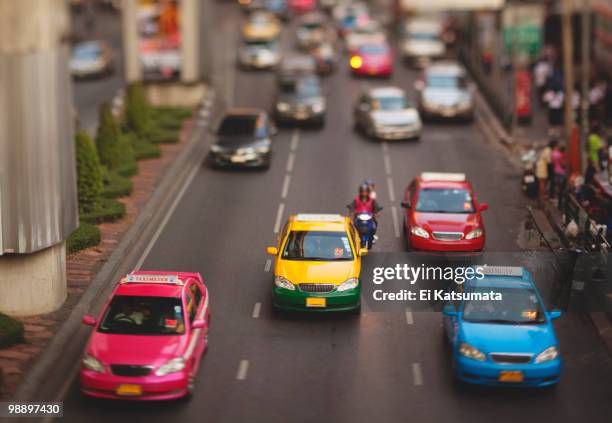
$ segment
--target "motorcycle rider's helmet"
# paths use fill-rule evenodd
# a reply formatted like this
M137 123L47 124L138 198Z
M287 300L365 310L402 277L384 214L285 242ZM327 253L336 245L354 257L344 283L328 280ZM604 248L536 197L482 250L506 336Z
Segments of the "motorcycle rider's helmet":
M365 184L361 184L359 187L358 192L360 197L363 193L365 196L369 196L370 192L370 188L369 186Z

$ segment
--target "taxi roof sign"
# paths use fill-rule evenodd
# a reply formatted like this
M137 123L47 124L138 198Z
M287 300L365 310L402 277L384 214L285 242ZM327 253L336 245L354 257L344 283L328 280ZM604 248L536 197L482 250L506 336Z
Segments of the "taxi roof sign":
M466 177L465 173L457 173L435 172L421 172L421 179L424 181L433 181L456 182L466 182Z
M482 266L480 269L481 273L486 276L500 276L523 277L523 267L517 266Z
M125 283L134 283L167 284L182 285L182 282L178 276L178 275L169 274L165 275L151 274L128 274L122 282Z
M302 222L342 222L343 220L342 216L338 214L314 214L302 213L296 215L295 220Z

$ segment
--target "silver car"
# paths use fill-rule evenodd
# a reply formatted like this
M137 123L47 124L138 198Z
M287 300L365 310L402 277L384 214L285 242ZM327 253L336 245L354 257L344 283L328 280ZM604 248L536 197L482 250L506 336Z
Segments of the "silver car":
M410 19L404 26L401 46L402 56L407 64L420 68L424 67L434 60L439 59L444 57L446 53L446 47L442 39L443 25L440 21L433 20L429 18L417 18Z
M355 127L371 137L384 140L417 139L421 136L422 123L418 110L410 105L404 90L396 87L381 87L369 90L360 96L354 110Z
M238 62L241 67L249 69L269 69L277 66L281 59L281 54L279 45L277 41L262 41L258 40L254 41L245 41L241 45L238 52Z
M422 77L415 84L418 94L418 107L424 119L438 118L471 121L474 115L474 101L473 88L468 82L465 70L458 64L454 62L440 62L429 66L425 69Z

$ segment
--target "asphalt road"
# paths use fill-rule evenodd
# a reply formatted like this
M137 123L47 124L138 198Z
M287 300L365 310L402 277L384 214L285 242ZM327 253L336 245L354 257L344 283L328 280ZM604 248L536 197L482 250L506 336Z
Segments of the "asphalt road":
M83 398L75 380L64 401L64 422L144 421L277 422L299 421L350 422L465 422L572 421L609 422L611 413L612 363L587 316L569 313L555 323L565 362L560 386L547 390L489 389L455 385L452 381L447 351L442 340L441 316L436 313L375 313L365 305L360 316L279 315L271 311L271 277L265 247L274 242L277 222L296 212L343 212L363 178L375 178L379 198L384 208L376 251L402 251L404 245L392 215L401 216L399 205L404 187L418 172L430 170L467 172L480 200L491 204L484 217L488 232L487 251L517 251L527 203L520 190L519 179L501 149L487 143L474 125L426 125L421 141L383 144L365 139L353 131L352 104L362 88L389 83L351 78L343 67L325 81L329 92L327 125L323 130L283 129L275 138L273 162L268 172L213 171L203 165L144 263L143 269L184 270L199 271L204 275L211 292L212 320L210 348L199 374L194 398L189 402L159 403L112 403ZM216 63L218 94L229 104L270 108L275 77L269 73L234 71L234 48L240 13L233 3L216 3ZM391 82L411 90L415 73L399 66ZM283 39L285 52L293 48L291 32L286 30Z

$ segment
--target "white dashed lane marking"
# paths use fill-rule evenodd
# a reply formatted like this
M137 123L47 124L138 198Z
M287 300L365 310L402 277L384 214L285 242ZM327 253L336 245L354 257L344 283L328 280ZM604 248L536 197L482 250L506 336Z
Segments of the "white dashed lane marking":
M392 205L391 210L392 218L395 236L398 238L400 237L400 231L398 218L397 207Z
M422 386L423 384L423 378L422 371L420 363L417 362L412 364L413 377L414 385L417 386Z
M259 302L255 303L252 314L252 317L255 319L259 318L259 317L261 310L261 304L262 303Z
M285 205L284 203L280 203L278 209L274 227L274 232L275 234L279 232L282 218L283 216Z
M236 377L237 380L246 380L248 372L249 366L249 361L247 360L241 360L239 364L239 365Z
M269 272L271 267L271 263L272 263L271 259L267 259L265 264L264 269L265 272Z

